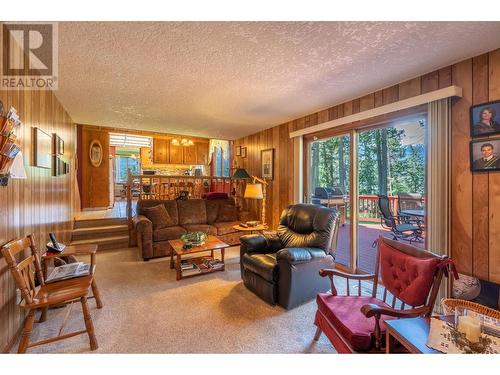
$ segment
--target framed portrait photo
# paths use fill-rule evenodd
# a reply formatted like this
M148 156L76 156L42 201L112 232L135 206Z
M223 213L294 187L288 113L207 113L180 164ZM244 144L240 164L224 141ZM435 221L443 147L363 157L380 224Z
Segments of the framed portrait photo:
M500 134L500 100L490 102L472 106L470 109L470 127L471 137L476 137L487 136L495 134Z
M241 147L241 156L242 158L246 158L247 156L247 147Z
M274 176L274 150L272 147L271 149L261 150L261 174L262 178L267 179L273 180Z
M235 149L235 155L237 156L241 156L241 146L236 146Z
M470 163L472 172L491 171L500 170L500 139L488 139L484 140L478 140L470 142Z

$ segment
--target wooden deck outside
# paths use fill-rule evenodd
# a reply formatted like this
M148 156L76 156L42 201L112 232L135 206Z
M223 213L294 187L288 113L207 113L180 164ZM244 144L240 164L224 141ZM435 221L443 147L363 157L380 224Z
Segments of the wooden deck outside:
M385 229L378 223L360 223L358 229L358 247L359 257L358 265L361 270L370 273L374 271L376 256L376 247L372 247L373 242L380 236L392 238L392 235L390 231ZM345 226L341 226L339 231L338 248L336 258L336 262L350 267L350 224L346 222ZM412 242L412 245L419 247L424 248L425 244Z

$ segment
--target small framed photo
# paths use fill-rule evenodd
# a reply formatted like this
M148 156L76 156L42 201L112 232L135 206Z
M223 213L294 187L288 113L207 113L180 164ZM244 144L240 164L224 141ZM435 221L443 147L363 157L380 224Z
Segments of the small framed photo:
M485 140L471 141L470 144L470 163L472 172L491 171L500 170L500 139L489 139Z
M241 147L241 156L242 158L246 158L247 156L247 147Z
M64 153L64 142L62 138L60 137L55 133L53 133L53 154L56 155L63 155Z
M235 151L235 155L237 156L241 156L241 146L236 146Z
M472 106L470 109L470 127L471 137L476 137L487 136L500 133L500 100L490 102Z
M274 148L270 148L272 149L261 150L261 174L262 178L267 179L273 180L274 176Z

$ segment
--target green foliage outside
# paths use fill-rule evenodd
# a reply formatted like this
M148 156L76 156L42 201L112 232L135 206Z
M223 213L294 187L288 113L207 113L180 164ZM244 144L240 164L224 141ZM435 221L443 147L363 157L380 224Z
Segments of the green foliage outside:
M425 184L425 147L423 143L424 122L421 121L410 128L400 127L395 127L372 130L359 133L358 148L358 183L359 195L369 195L386 194L390 196L402 192L424 194ZM314 142L311 146L311 177L312 193L317 186L330 187L341 187L344 192L349 193L349 137L345 136Z

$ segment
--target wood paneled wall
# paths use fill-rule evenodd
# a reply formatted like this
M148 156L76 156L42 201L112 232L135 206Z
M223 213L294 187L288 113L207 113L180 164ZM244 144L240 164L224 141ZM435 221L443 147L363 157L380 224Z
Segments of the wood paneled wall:
M78 204L78 192L76 186L75 169L76 129L71 119L52 92L48 91L0 91L0 98L7 110L12 106L16 108L23 123L18 133L28 177L26 180L10 180L7 187L0 187L0 245L10 240L33 233L39 246L47 242L49 232L55 232L58 239L64 242L69 241L73 224L74 212ZM71 173L53 178L51 170L31 166L33 148L32 129L35 125L49 134L56 133L64 140L65 148L64 159L71 164ZM15 284L4 259L0 256L0 350L4 350L20 326L24 317L16 302Z
M451 197L452 201L451 236L452 255L457 263L460 272L477 275L483 279L500 282L500 213L500 172L487 172L473 175L470 171L469 160L469 109L470 105L492 100L500 99L500 49L429 73L361 97L291 121L240 139L234 142L235 146L247 147L247 158L235 157L236 164L247 169L250 174L260 176L260 150L268 148L275 148L275 178L268 187L267 222L276 227L282 210L293 201L293 144L289 137L289 132L318 124L408 98L455 84L462 87L465 96L452 102L452 149L451 162L452 178ZM259 217L260 202L244 201L255 217Z

